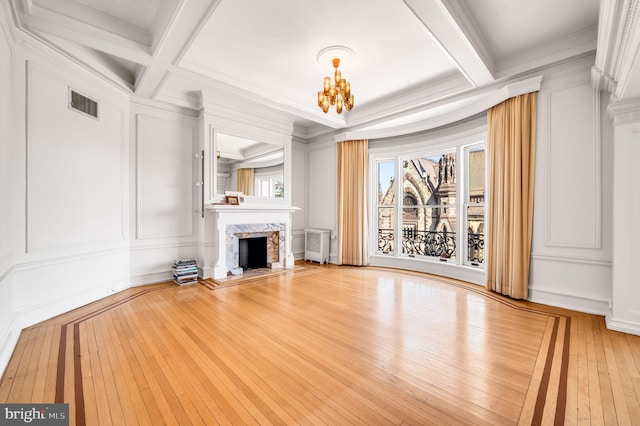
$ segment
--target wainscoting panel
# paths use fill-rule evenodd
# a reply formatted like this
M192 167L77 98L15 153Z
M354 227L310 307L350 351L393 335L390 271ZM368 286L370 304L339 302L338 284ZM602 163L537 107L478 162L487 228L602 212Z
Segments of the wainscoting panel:
M578 86L548 91L546 95L546 116L548 133L542 139L546 144L546 158L541 158L546 164L546 177L545 188L547 212L546 246L597 249L601 247L601 172L599 125L599 94L586 84Z
M195 128L194 123L189 120L183 122L164 118L138 114L136 118L137 170L137 215L136 226L138 239L184 237L192 236L194 232L193 225L194 206L193 201L193 144Z

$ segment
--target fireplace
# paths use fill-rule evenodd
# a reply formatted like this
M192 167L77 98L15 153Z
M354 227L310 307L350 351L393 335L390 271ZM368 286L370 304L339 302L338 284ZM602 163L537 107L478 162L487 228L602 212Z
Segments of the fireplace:
M288 206L247 206L211 205L206 208L211 214L207 214L205 218L205 233L208 239L202 246L203 260L204 266L202 273L204 277L211 276L215 279L226 278L230 274L242 272L240 258L240 240L257 238L266 239L266 267L272 269L286 269L293 268L295 260L291 251L291 214L299 208ZM254 247L248 247L249 252L254 252Z
M258 262L251 262L265 266L248 266L253 269L262 267L275 268L281 268L285 265L281 261L284 257L284 224L278 223L271 223L267 224L248 224L228 225L226 228L226 273L228 274L241 268L247 270L246 259L243 257L247 255L265 257Z

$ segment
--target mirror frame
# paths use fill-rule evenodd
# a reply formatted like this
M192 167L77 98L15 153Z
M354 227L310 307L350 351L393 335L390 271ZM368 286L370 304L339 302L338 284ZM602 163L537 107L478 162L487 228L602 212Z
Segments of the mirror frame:
M245 195L245 206L264 204L291 205L291 153L292 143L290 135L276 133L272 131L255 128L251 126L245 126L241 129L218 126L211 124L208 127L208 140L209 142L205 148L205 161L208 162L208 167L210 171L208 175L208 186L207 197L209 203L223 203L225 199L224 194L217 193L218 179L218 162L216 158L216 153L218 150L218 135L223 134L256 141L282 147L284 151L283 159L284 189L284 197L280 198L262 197Z

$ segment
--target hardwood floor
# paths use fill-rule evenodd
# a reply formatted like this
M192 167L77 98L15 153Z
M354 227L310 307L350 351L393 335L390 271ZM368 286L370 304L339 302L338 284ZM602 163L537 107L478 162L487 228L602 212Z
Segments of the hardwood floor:
M0 384L0 402L69 402L72 425L147 424L332 424L640 424L640 337L606 330L602 317L509 300L477 286L416 273L378 268L355 268L305 264L295 271L221 285L209 281L182 287L167 283L131 289L24 330Z

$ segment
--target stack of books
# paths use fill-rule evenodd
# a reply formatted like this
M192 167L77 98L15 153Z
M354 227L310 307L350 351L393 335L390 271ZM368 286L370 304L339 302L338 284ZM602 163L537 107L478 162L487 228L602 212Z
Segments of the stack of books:
M198 282L198 273L196 261L195 259L184 259L182 260L176 260L173 267L173 272L174 282L179 285L192 284Z

